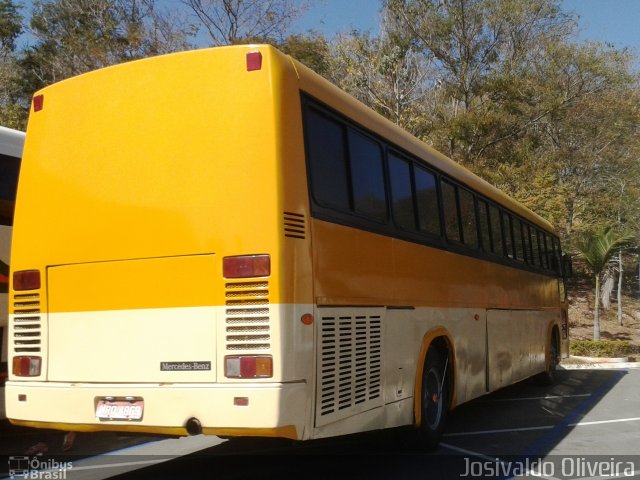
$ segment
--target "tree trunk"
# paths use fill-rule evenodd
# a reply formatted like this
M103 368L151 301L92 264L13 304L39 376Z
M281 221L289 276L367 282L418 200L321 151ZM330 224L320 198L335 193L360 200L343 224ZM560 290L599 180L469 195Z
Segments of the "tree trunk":
M622 294L623 272L623 264L622 251L620 250L618 254L619 272L617 295L617 316L619 325L621 326L623 325L622 308Z
M594 321L593 332L593 341L600 341L600 319L599 314L600 292L600 278L599 274L596 274L595 279L596 283L595 298Z

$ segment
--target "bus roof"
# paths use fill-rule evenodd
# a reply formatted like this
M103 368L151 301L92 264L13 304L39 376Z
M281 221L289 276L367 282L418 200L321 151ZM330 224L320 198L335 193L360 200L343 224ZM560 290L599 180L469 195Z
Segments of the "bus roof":
M0 126L0 154L16 157L21 157L26 133L6 127Z
M290 57L292 63L298 75L299 83L302 90L365 127L392 142L409 153L421 159L430 165L506 208L550 232L555 233L555 229L549 222L486 181L482 179L464 167L434 149L362 103L301 63Z

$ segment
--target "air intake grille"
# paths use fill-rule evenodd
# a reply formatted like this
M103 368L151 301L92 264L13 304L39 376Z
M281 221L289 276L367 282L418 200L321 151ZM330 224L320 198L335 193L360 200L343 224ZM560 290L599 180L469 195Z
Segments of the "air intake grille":
M13 294L13 320L14 332L12 341L13 347L15 353L37 353L41 352L42 339L41 334L42 324L41 326L40 293Z
M301 239L305 239L306 234L305 219L304 215L288 212L284 212L284 225L285 237Z
M320 313L319 337L321 342L319 350L316 425L320 426L378 406L382 404L381 368L382 364L382 341L381 324L382 312L378 309L354 309L348 312L344 311L337 312L329 309Z
M267 281L246 282L228 283L225 286L226 306L225 310L226 318L226 349L232 351L245 351L268 350L271 346L270 342L271 336L269 310L269 286Z

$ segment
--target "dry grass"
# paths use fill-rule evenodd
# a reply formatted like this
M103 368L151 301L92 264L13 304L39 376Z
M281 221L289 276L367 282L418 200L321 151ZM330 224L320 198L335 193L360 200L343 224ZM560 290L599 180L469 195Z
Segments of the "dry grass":
M630 353L638 358L640 354L640 299L637 295L623 295L622 304L623 309L622 325L619 324L617 317L617 304L614 299L609 310L600 309L600 316L601 340L620 341L627 341L630 346ZM585 281L570 287L569 292L569 318L570 338L577 340L593 340L593 332L594 291Z

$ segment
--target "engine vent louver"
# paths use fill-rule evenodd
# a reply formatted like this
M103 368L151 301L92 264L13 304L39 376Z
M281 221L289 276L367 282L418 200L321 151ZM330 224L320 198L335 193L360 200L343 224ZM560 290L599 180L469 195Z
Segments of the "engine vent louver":
M320 426L375 407L382 405L382 348L381 315L377 312L368 314L359 310L352 312L338 312L328 315L324 312L320 312L319 336L320 340L317 382L317 400L316 425Z
M305 216L300 214L289 212L284 212L284 227L285 237L300 239L306 239L306 227Z
M225 286L226 305L225 310L226 326L225 324L226 339L225 346L227 351L262 351L271 349L271 334L269 310L269 286L267 281L245 281L234 283L228 282Z
M14 353L18 353L27 354L40 353L42 346L42 332L40 301L40 294L36 292L34 293L14 294L12 300L13 312L13 336L12 340Z

